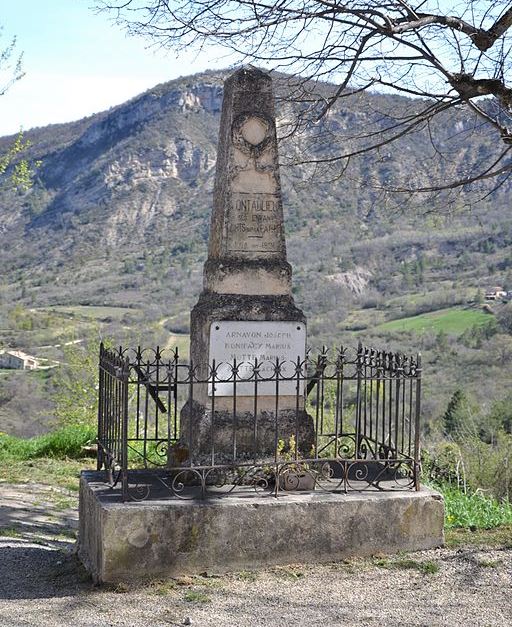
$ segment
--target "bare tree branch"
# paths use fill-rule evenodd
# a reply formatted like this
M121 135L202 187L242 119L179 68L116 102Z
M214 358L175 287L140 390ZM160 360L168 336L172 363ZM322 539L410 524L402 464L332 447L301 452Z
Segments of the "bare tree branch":
M377 154L386 146L400 145L404 137L422 132L430 138L431 149L428 158L447 164L450 159L450 147L436 137L443 129L435 120L445 120L446 111L466 107L468 117L477 116L480 121L473 132L494 134L497 145L512 145L512 89L511 85L512 2L508 0L461 0L448 10L439 0L233 0L96 0L100 9L111 11L117 21L132 33L145 36L154 44L179 49L217 44L234 53L234 58L291 74L287 102L296 98L297 106L289 112L293 119L283 131L283 136L310 137L307 154L295 155L293 162L335 164L347 175L356 159L373 152ZM379 117L386 120L372 128L357 128L352 136L329 125L347 97L359 98L363 92L377 87L388 93L411 98ZM446 181L447 168L432 168L430 186L418 181L417 190L469 189L474 182L500 176L511 164L491 168L476 161L467 165L472 174L463 176L453 168L453 180ZM487 163L494 160L489 153Z

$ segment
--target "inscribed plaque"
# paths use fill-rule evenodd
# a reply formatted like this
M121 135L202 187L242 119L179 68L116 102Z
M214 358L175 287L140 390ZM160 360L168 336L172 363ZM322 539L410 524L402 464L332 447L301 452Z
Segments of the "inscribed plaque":
M256 360L260 367L257 379L257 395L276 395L275 365L277 359L281 365L279 380L279 395L295 395L297 391L296 367L298 359L301 363L305 360L306 340L306 329L304 323L287 321L215 321L210 326L210 366L215 362L216 367L215 396L233 396L234 385L232 381L219 383L219 380L233 379L232 370L234 360L239 367L236 379L236 396L253 396L255 388L254 377L254 365ZM299 393L303 395L304 381L299 383ZM209 388L209 396L213 395L211 382ZM281 380L289 376L291 380Z

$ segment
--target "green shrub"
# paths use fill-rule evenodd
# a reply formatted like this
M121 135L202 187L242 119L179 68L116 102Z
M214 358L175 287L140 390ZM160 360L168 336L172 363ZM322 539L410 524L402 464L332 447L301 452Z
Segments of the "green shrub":
M461 451L464 462L467 485L474 491L480 488L500 500L511 500L512 492L512 436L500 429L493 437L490 443L484 442L477 438L469 438L461 444Z
M482 490L499 500L512 501L512 436L511 431L512 417L511 394L493 403L489 411L485 413L479 412L477 407L470 402L462 391L458 390L452 395L443 419L443 430L448 439L433 444L422 452L422 460L424 475L427 479L440 484L447 483L469 488L473 493Z
M501 503L497 500L480 492L467 493L453 486L444 484L436 486L443 494L445 501L445 523L447 528L491 529L499 526L512 524L512 504L508 502Z
M462 455L460 447L456 442L450 441L443 441L434 448L430 450L422 449L422 462L423 474L426 480L441 484L446 483L455 483L455 485L463 485L465 478L465 471L462 463Z

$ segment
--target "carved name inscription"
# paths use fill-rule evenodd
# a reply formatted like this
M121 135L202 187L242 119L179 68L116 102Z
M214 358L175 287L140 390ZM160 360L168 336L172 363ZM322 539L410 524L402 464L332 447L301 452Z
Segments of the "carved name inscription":
M227 224L227 252L236 253L245 253L281 252L283 246L282 241L282 224L278 205L279 199L278 194L260 193L233 192Z
M257 389L258 395L276 395L275 367L276 359L282 364L279 383L279 395L296 395L297 380L281 380L281 378L295 377L297 359L304 360L306 347L306 329L304 324L299 322L251 321L218 321L211 324L210 333L210 367L215 359L216 370L215 396L232 396L234 387L232 382L219 383L217 380L233 379L233 365L235 360L238 367L236 390L237 396L253 396L255 388L254 381L254 367L256 359L259 367ZM300 393L303 394L303 382L300 382ZM273 377L274 381L265 381L261 379ZM212 385L209 384L209 395L212 396ZM243 380L252 379L250 383Z

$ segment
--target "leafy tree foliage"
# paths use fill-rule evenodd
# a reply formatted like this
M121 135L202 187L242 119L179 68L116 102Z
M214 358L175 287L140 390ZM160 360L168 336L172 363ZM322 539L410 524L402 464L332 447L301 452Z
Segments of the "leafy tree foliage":
M66 346L64 353L65 363L58 369L55 381L55 391L53 399L55 403L55 415L60 425L77 425L92 426L96 424L98 408L98 344L97 339L92 337L81 346L77 344Z
M498 314L497 317L499 324L503 330L507 333L512 334L512 303L509 303L503 307Z
M489 416L488 423L497 430L502 429L507 433L512 434L512 394L509 393L505 398L497 400L493 403Z
M4 152L0 154L0 181L2 181L3 175L7 173L7 183L17 189L25 191L31 187L35 168L39 166L39 161L31 165L25 158L20 158L30 145L30 141L24 140L22 131L20 131ZM16 41L14 37L7 46L0 50L0 96L3 96L12 85L23 77L24 73L22 67L22 55L16 55Z
M512 495L512 436L510 432L512 417L512 398L510 394L494 402L489 412L476 417L476 410L462 389L457 389L450 400L443 419L445 434L451 436L451 441L438 443L430 452L424 454L424 469L429 477L435 480L454 482L460 487L474 491L482 491L497 498L510 502Z

